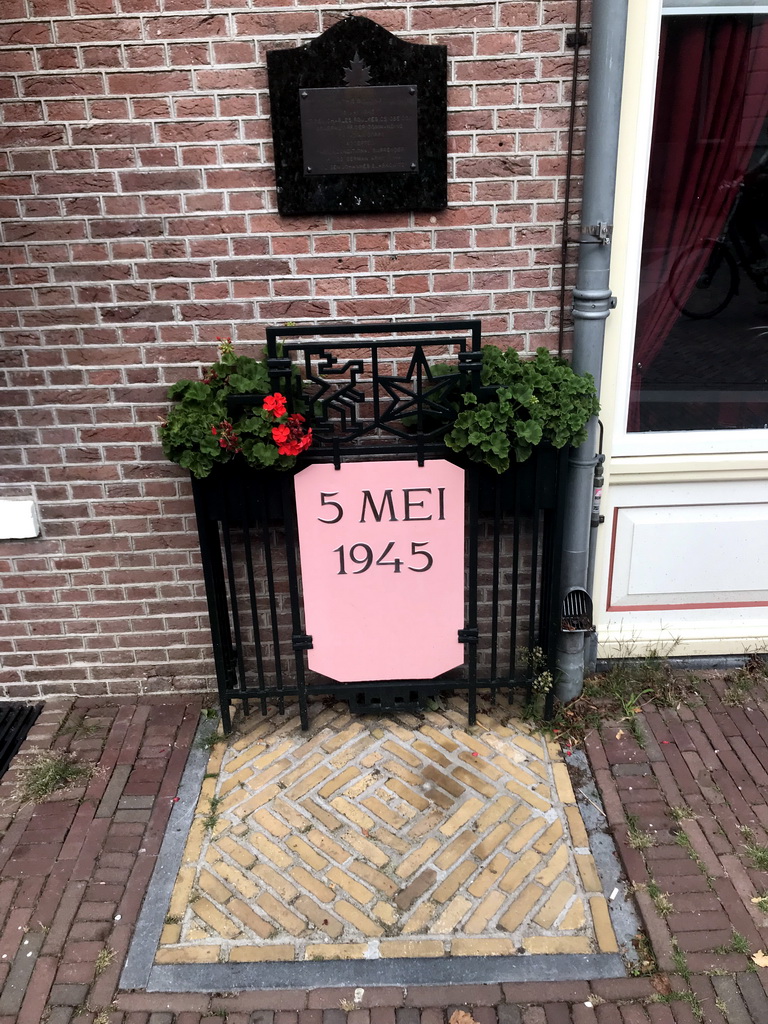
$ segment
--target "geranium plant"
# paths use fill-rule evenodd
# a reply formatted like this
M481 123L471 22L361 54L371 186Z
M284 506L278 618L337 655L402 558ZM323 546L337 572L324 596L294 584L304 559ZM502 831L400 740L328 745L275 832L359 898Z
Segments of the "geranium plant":
M215 464L227 462L240 455L249 466L287 470L294 466L297 456L312 444L312 432L301 413L288 414L287 398L279 393L271 393L271 383L265 359L235 354L232 344L227 340L220 345L220 359L206 370L200 380L181 380L171 387L167 396L175 403L160 432L164 452L170 460L188 469L198 478L208 477ZM242 407L242 411L229 412L227 399L235 395L263 396L260 403Z
M599 409L594 381L590 375L579 376L562 360L554 356L545 348L540 348L533 359L521 359L517 351L489 345L483 348L481 383L490 390L488 400L483 400L470 391L462 396L463 407L445 438L446 445L454 451L464 451L472 461L484 463L501 473L508 469L513 455L517 462L524 462L538 444L548 443L559 449L568 444L576 446L586 438L586 423Z

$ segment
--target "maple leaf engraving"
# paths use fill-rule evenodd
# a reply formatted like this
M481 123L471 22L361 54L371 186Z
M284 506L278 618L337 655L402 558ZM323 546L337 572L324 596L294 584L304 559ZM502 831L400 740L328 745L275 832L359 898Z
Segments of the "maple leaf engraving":
M349 67L344 70L345 85L349 86L367 86L370 81L370 69L360 57L356 51Z

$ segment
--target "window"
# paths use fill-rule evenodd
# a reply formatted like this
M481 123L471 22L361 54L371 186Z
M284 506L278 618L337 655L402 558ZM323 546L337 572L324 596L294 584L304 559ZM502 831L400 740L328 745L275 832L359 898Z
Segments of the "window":
M639 300L628 421L629 432L743 429L768 427L768 18L755 3L695 3L671 0L665 3L643 242Z

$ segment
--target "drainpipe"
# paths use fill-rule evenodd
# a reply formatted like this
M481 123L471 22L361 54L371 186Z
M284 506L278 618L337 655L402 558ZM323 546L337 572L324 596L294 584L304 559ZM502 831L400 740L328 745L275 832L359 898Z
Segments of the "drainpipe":
M610 243L612 230L628 0L593 0L583 187L582 224L580 233L577 276L573 297L574 332L572 365L577 374L591 373L600 388L605 321L616 304L609 286ZM573 591L589 594L592 584L590 569L590 534L598 444L598 422L595 416L588 425L588 439L571 453L567 490L561 585L562 597ZM583 688L586 632L582 631L561 631L558 642L556 695L563 703L578 696Z

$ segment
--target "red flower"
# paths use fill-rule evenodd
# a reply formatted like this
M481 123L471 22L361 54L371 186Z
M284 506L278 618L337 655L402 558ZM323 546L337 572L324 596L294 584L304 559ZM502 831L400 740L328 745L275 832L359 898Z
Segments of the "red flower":
M285 415L287 408L287 400L280 392L275 394L266 396L263 402L263 407L267 412L271 412L277 418Z
M292 434L291 438L284 443L278 445L278 452L282 455L296 456L311 446L312 440L312 431L310 427L304 434Z
M286 424L276 426L272 428L272 437L278 447L279 455L297 456L312 444L312 430L303 427L305 420L303 415L297 413L289 416Z
M234 453L238 453L242 451L239 443L239 438L234 431L232 424L226 420L222 420L219 425L222 436L218 439L220 447ZM212 427L212 433L217 436L218 433L216 427Z

